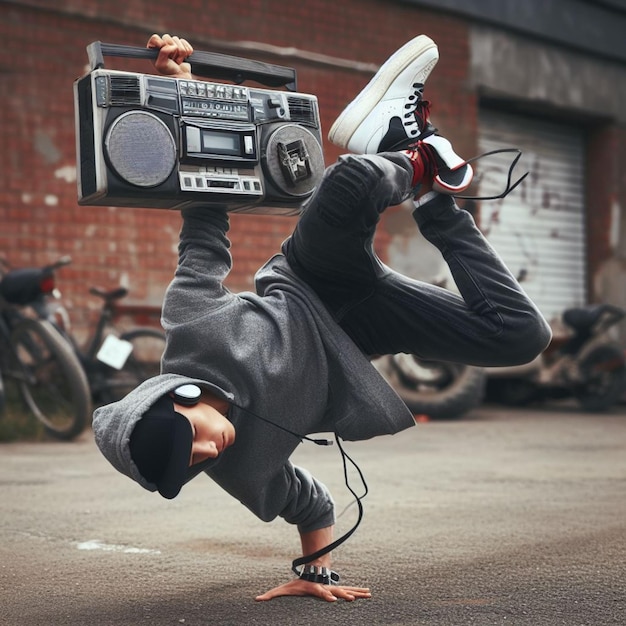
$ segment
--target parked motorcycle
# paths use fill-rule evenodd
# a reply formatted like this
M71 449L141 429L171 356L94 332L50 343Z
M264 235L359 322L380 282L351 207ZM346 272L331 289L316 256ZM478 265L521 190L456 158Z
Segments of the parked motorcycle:
M626 316L626 311L609 303L567 309L561 319L570 332L568 337L554 339L546 351L529 364L521 366L488 369L487 398L511 406L517 406L554 399L575 398L584 411L593 412L605 411L616 404L622 397L626 383L626 352L617 342L611 339L607 331Z
M390 384L415 415L424 415L434 419L454 419L459 418L480 405L484 399L486 379L485 369L468 365L421 359L413 354L385 355L375 361L374 365Z

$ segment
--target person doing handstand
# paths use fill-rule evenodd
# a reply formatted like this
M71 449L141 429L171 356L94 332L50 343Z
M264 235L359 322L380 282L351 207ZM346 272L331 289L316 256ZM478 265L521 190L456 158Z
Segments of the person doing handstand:
M168 338L160 375L148 380L118 402L96 409L93 425L97 445L114 467L147 489L173 499L186 482L203 472L264 522L280 517L299 531L303 557L321 550L333 542L334 504L328 489L305 469L291 464L290 457L304 435L331 431L344 440L355 441L398 432L415 425L411 412L369 361L374 355L412 353L422 358L483 366L504 366L528 362L546 348L551 336L548 324L476 226L471 215L457 206L453 197L471 185L473 170L429 122L429 104L423 97L423 85L438 60L438 48L429 37L420 34L395 52L333 124L328 139L349 152L328 168L281 249L255 275L255 292L233 293L223 284L231 268L228 212L200 205L182 209L178 267L164 298L162 323ZM401 275L383 264L373 251L373 240L382 212L409 199L414 203L413 218L426 239L436 246L449 266L460 295ZM329 601L371 597L368 588L340 585L331 567L331 552L306 562L299 576L256 597L261 601L285 595L316 596ZM187 59L193 50L188 41L167 35L152 35L147 46L160 50L154 64L159 73L184 80L192 77Z

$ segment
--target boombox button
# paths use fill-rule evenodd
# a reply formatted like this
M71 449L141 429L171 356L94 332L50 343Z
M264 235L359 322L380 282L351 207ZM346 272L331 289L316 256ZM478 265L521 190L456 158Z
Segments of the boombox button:
M254 181L254 189L257 191L261 191L261 187L260 182L256 181Z
M245 190L250 190L250 182L246 180L247 181L243 181L243 185Z

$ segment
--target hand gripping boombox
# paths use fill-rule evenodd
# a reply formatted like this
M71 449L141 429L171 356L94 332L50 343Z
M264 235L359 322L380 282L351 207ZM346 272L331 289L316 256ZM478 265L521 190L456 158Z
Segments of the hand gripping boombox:
M189 59L194 75L231 80L234 84L187 80L104 69L103 55L136 58L156 58L156 50L96 42L87 47L92 70L74 83L79 204L174 209L197 203L236 212L292 215L298 213L321 179L324 164L318 103L315 96L296 92L296 75L293 69L215 53L195 52ZM283 87L287 90L272 90L242 86L250 80L272 87Z

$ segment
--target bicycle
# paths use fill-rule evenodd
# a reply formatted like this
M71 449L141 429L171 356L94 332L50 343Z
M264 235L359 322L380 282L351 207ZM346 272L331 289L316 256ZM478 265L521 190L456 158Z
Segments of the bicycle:
M165 334L159 330L147 327L140 327L125 331L118 329L114 322L117 312L116 302L128 295L128 289L121 287L106 291L98 287L91 287L89 292L104 301L92 336L87 339L84 347L80 346L70 331L69 317L63 305L56 305L54 312L55 324L71 344L85 372L88 379L93 401L99 404L105 404L119 400L145 380L158 374L160 370L160 359L165 347Z
M69 440L79 435L83 430L92 412L91 394L84 370L72 347L49 318L47 298L55 292L54 271L71 261L67 256L55 263L41 268L27 268L10 270L7 263L3 261L4 271L0 281L0 377L4 382L4 393L10 402L18 395L43 427L46 433L58 439Z

